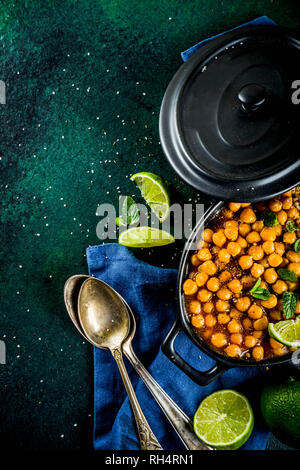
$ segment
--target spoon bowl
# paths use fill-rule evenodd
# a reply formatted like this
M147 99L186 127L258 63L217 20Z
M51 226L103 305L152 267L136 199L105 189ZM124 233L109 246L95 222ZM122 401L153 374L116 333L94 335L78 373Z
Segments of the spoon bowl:
M85 334L95 346L112 350L120 347L122 343L128 335L130 324L128 311L118 295L106 284L100 280L89 276L82 284L79 292L78 301L78 308L80 324Z

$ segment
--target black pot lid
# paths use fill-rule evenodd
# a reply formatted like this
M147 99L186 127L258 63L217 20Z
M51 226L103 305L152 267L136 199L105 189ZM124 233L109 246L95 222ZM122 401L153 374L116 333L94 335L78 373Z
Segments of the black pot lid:
M160 116L160 136L163 149L169 161L178 174L195 188L218 198L243 202L270 198L299 184L300 150L300 106L297 102L297 82L300 90L300 34L283 28L272 26L251 26L232 31L207 43L182 65L169 84L163 100Z

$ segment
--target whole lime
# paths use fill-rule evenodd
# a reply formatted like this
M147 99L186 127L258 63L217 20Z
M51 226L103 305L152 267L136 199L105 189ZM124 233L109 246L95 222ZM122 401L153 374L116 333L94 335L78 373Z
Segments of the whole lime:
M263 390L261 397L261 410L267 424L272 433L283 443L291 447L300 448L300 381L291 377L284 383L278 384L274 383L266 386Z

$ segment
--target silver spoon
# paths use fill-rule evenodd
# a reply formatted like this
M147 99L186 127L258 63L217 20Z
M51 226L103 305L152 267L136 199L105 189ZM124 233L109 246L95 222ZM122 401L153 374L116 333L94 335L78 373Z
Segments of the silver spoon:
M140 376L151 393L166 416L183 443L186 449L193 450L211 450L211 448L198 439L192 429L192 422L188 417L159 385L144 367L135 354L132 348L132 342L136 329L136 323L134 315L131 309L123 297L115 291L127 307L131 321L130 333L122 345L123 351L136 371ZM90 276L84 275L76 275L69 278L65 283L64 294L65 304L70 317L76 327L83 336L89 341L82 329L78 317L77 305L78 295L81 285Z
M106 284L95 278L90 277L83 282L80 289L78 299L78 311L80 324L87 338L97 347L110 350L117 364L127 392L135 418L141 447L142 450L163 450L152 431L142 411L136 396L123 361L122 352L122 344L129 334L130 326L130 320L128 312L124 304L111 288Z

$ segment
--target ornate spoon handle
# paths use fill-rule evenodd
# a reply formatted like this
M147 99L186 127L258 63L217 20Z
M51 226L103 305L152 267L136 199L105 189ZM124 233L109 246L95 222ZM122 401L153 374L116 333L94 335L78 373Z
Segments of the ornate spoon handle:
M123 345L123 351L136 371L140 376L151 393L166 416L186 448L190 450L213 450L211 448L198 439L192 429L192 425L191 421L188 417L159 385L144 367L135 354L129 342L125 342Z
M140 442L141 450L163 450L156 438L149 425L142 411L133 388L131 382L124 364L121 350L118 348L111 351L113 356L116 361L128 395L135 418Z

